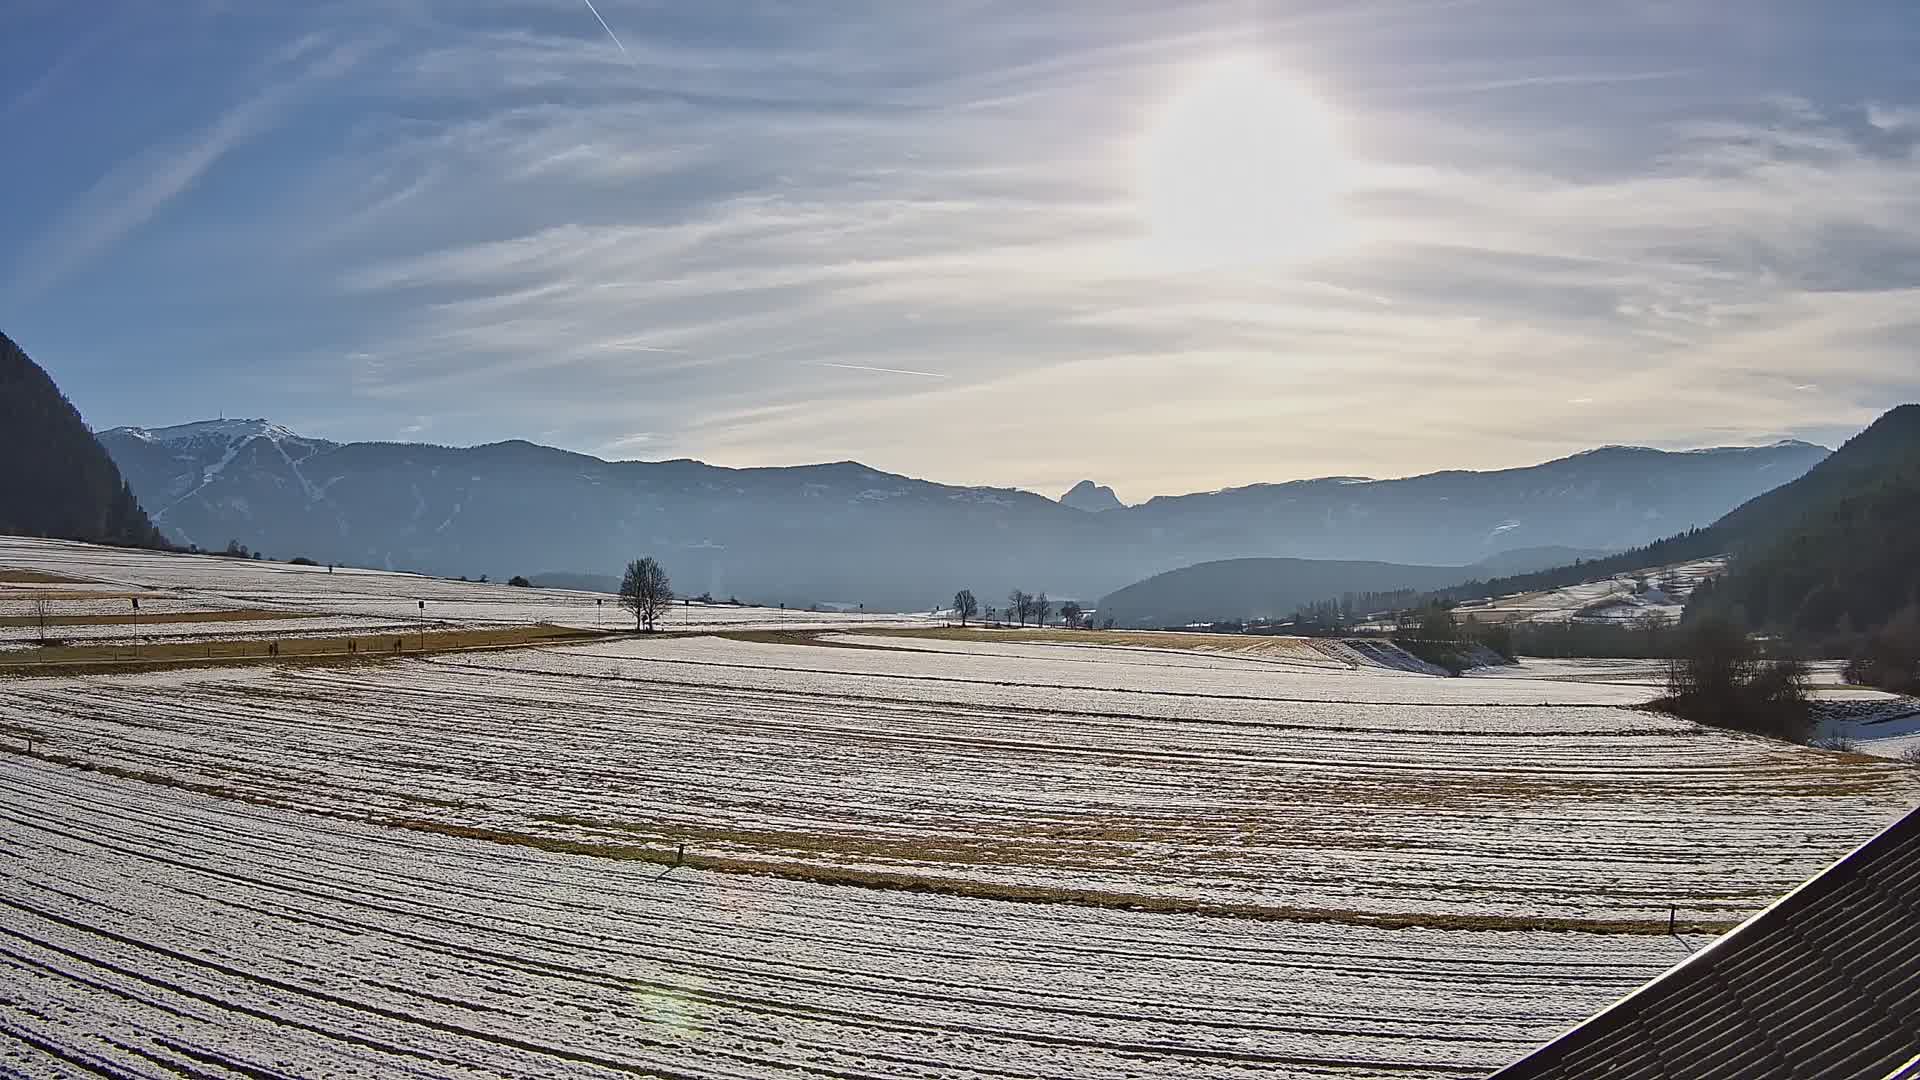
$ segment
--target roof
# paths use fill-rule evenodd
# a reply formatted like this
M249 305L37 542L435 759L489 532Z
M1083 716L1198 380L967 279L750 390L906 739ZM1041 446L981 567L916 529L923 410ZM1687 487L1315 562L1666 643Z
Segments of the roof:
M1883 1080L1919 1076L1920 1050L1920 810L1915 810L1808 882L1640 990L1493 1076L1495 1080L1830 1080Z

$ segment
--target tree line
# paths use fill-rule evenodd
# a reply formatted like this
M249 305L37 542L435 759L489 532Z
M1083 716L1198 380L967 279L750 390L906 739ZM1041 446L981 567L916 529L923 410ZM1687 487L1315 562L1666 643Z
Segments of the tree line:
M1004 612L989 606L983 608L971 589L962 588L954 596L951 609L963 627L979 616L990 622L1003 618L1024 627L1030 618L1036 626L1044 626L1056 608L1045 592L1035 595L1016 588L1009 593ZM1058 613L1063 624L1069 628L1091 628L1087 611L1078 601L1068 600L1058 604Z

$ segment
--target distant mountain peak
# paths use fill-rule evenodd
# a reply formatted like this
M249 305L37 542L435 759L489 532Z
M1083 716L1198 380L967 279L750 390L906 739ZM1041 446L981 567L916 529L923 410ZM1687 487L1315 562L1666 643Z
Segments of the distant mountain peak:
M1081 481L1057 500L1064 506L1091 513L1096 513L1123 508L1123 504L1110 486L1097 485L1090 479Z
M1572 454L1565 461L1604 455L1676 453L1690 455L1719 455L1764 454L1771 451L1796 451L1813 450L1825 453L1831 451L1828 447L1798 439L1781 439L1769 443L1752 445L1727 445L1668 451L1653 447L1629 444L1608 444Z
M154 443L178 443L209 439L219 439L231 442L256 437L266 437L275 441L288 440L314 441L263 418L229 419L221 418L156 428L126 427L115 428L101 434L119 435Z
M1830 448L1803 440L1787 438L1768 443L1748 446L1730 446L1708 447L1685 451L1691 454L1727 454L1787 450L1815 450L1831 453Z

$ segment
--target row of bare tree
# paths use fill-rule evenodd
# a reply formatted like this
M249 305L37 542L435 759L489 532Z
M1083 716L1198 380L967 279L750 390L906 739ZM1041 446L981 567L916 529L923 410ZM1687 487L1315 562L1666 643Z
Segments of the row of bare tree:
M1030 618L1037 625L1045 625L1055 606L1044 592L1034 595L1016 589L1009 594L1007 606L1003 613L989 606L983 614L990 621L997 617L1012 618L1023 627ZM954 595L953 610L963 626L982 614L981 606L970 589L961 589ZM1072 629L1084 626L1084 608L1076 601L1066 601L1059 605L1059 614L1064 624Z

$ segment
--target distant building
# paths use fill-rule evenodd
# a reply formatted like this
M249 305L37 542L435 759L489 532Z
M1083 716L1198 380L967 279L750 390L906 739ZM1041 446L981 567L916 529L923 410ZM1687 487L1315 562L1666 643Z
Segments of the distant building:
M1493 1080L1799 1080L1906 1080L1920 1076L1920 810L1914 811L1828 869L1651 983L1564 1035L1495 1074Z

